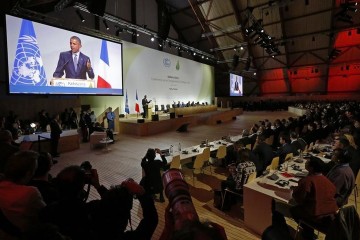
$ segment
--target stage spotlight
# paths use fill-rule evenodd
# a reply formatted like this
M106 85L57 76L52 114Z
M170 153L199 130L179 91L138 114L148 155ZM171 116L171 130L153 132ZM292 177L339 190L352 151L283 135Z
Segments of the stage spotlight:
M155 39L154 36L152 36L151 39L152 43Z
M116 36L120 36L118 35L123 32L123 29L119 27L116 31Z
M105 19L103 21L104 27L105 25L106 30L109 30L109 27Z
M85 22L85 20L81 14L79 10L76 10L76 14L77 14L81 21L81 22Z

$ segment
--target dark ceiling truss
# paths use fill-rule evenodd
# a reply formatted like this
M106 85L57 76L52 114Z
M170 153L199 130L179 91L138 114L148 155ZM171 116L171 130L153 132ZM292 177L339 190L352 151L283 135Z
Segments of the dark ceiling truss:
M207 32L211 31L210 27L208 25L204 24L203 24L205 20L203 15L198 5L198 2L195 0L188 0L189 4L191 7L202 29L202 32ZM217 42L214 38L213 36L207 36L207 38L209 41L211 48L219 47L218 43ZM223 56L219 54L217 54L217 59L222 58L223 60ZM199 39L201 39L201 35L200 34Z
M176 9L175 7L172 7L176 10L174 11L168 12L172 15L173 15L186 12L187 11L192 9L191 5L188 6L180 9ZM207 2L208 2L213 0L199 0L194 4L199 5L200 5Z
M330 37L329 39L328 48L329 58L328 56L327 63L326 76L324 77L325 85L325 89L329 88L328 87L328 80L330 72L330 64L332 60L331 57L332 59L331 53L335 51L335 48L333 47L335 43L335 39L334 37ZM331 14L331 33L334 33L333 28L334 30L334 17L335 13L334 9ZM336 0L332 0L332 6L335 6L336 4ZM338 57L337 55L336 57Z
M287 73L288 73L284 68L283 70L283 74L286 86L287 86L288 92L291 96L292 92L292 89L289 78ZM284 47L285 51L285 56L287 67L288 68L289 57L289 53L287 45L285 43ZM286 39L287 37L285 29L284 22L282 21L281 27L283 39ZM284 19L284 15L282 9L278 9L280 18L282 20Z
M235 15L232 13L227 13L229 14L222 15L212 19L208 19L203 23L207 24L211 23L211 22L219 20L230 16ZM196 27L200 26L198 25L200 24L197 23L193 24L183 27L178 30L182 31L186 30ZM193 18L192 14L191 17ZM173 15L172 13L171 15Z
M240 7L237 2L236 0L231 0L231 2L234 12L237 24L244 26L248 23L248 17L243 15L245 14L245 15L249 12L248 9L243 10L245 11L240 11ZM248 56L248 61L250 61L249 56L253 56L253 53L251 48L247 48ZM257 68L256 63L253 58L249 65L250 68L250 65L254 66L255 70ZM246 39L245 36L245 29L243 26L240 30L243 38ZM246 45L250 44L249 43L247 40ZM252 94L251 91L250 94ZM241 46L243 46L242 44ZM243 20L244 19L246 20Z

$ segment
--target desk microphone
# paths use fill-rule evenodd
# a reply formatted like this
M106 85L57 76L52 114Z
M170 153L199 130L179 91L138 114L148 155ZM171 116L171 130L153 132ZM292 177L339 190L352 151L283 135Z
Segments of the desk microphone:
M72 58L68 59L62 66L61 69L63 69L68 63L71 59Z

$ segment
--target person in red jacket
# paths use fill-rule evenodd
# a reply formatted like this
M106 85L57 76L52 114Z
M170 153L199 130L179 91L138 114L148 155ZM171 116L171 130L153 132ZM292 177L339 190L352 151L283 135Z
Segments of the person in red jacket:
M307 161L305 166L309 173L308 176L299 181L298 186L292 189L293 191L292 196L296 203L297 204L289 209L296 222L302 220L304 221L320 227L325 226L333 219L338 209L335 197L336 193L336 187L330 180L321 173L322 171L323 164L322 160L316 157L312 157ZM313 229L304 224L302 234L305 239L312 239L314 234Z

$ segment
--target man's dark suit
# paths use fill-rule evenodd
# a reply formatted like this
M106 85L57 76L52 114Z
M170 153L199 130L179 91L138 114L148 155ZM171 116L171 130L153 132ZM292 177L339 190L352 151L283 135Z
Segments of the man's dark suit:
M260 142L262 143L257 144L255 148L252 152L256 155L259 161L257 168L258 175L262 173L271 162L274 156L271 146L264 142Z
M277 156L279 156L279 164L280 164L284 163L286 156L289 153L293 153L295 156L295 152L296 154L297 152L294 146L289 143L286 143L284 144L280 147L276 153Z
M56 70L55 71L53 75L53 77L57 78L61 78L64 74L65 71L65 78L83 79L87 79L86 73L88 73L89 78L93 79L94 77L94 73L92 68L88 69L87 66L87 62L90 61L90 58L82 53L78 56L78 58L77 71L75 71L74 63L72 54L71 50L66 52L61 52L60 55Z

